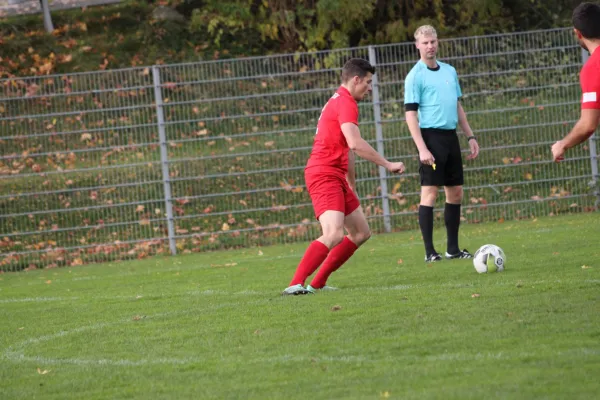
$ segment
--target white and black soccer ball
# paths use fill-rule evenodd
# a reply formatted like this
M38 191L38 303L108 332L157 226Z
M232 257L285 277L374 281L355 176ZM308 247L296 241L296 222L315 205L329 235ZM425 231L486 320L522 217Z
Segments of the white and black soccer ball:
M474 254L473 263L475 269L478 273L501 272L505 269L506 257L503 250L498 246L491 244L487 244L480 247Z

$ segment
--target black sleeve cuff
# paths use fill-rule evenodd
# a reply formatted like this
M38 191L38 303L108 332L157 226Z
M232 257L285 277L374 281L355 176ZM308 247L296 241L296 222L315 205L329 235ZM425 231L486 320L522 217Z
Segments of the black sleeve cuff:
M405 106L405 111L418 111L419 105L418 103L406 103Z

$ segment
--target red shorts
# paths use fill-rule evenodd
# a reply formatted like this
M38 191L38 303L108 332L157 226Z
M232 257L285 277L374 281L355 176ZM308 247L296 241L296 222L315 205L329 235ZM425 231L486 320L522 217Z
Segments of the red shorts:
M315 214L317 219L326 211L338 211L342 212L347 216L356 210L360 205L359 200L355 193L350 187L346 179L334 174L314 173L305 172L305 182L312 201Z

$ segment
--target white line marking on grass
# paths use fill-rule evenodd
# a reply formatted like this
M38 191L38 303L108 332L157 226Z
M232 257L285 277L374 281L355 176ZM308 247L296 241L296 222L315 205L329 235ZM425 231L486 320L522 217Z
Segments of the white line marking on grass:
M219 290L207 290L201 291L197 290L199 291L189 291L185 293L186 295L195 296L202 296L221 295L228 295L229 293Z
M395 286L384 288L384 290L407 290L412 288L414 286L410 285L397 285Z
M132 366L159 365L169 364L174 365L185 365L202 362L201 359L188 358L180 359L161 358L151 359L130 360L124 359L119 360L101 359L94 360L92 359L55 359L36 356L25 356L20 354L16 357L11 359L11 361L24 362L34 362L47 365L62 365L67 364L80 366L85 365L102 366L106 365L111 366L124 366L128 367Z
M17 303L42 303L49 302L72 301L79 301L112 300L134 300L163 298L168 298L182 296L253 296L266 294L263 292L246 290L235 292L231 292L220 290L214 290L208 289L203 291L191 291L180 293L158 294L155 293L142 295L139 298L138 295L123 295L107 296L79 297L38 297L16 298L0 299L0 304Z
M320 356L314 357L298 355L285 355L277 357L258 358L251 360L245 359L244 362L256 364L289 363L338 363L351 364L407 361L420 362L446 362L500 360L517 360L521 358L538 357L538 353L528 352L520 352L515 354L499 352L500 353L476 353L472 354L458 353L445 353L434 355L421 356L415 355L399 355L395 357L371 358L363 356ZM117 360L105 359L80 359L74 358L56 359L37 356L26 356L22 354L11 355L10 360L16 362L33 362L44 365L66 365L89 366L122 366L126 367L152 365L185 365L206 362L206 359L190 357L180 358L146 358L138 360L121 359ZM556 352L554 356L562 356L581 355L596 356L600 354L599 350L589 349L579 349L579 351L571 352Z
M38 355L25 355L25 349L30 350L34 346L84 332L103 329L113 326L138 323L129 318L124 318L111 322L103 322L27 339L6 348L0 358L13 362L32 362L49 365L108 366L122 366L126 367L150 365L185 365L205 362L205 358L197 357L169 358L171 357L143 358L138 360L120 359L52 358ZM243 361L258 364L270 363L309 362L344 363L373 363L407 361L422 362L446 362L511 359L517 360L524 357L539 357L538 352L512 352L483 353L479 352L471 354L461 353L444 353L428 355L400 354L393 356L375 357L347 355L331 356L283 355L276 357L261 357ZM239 307L239 301L205 307L200 309L189 309L173 312L167 312L146 316L147 320L193 313L201 313L229 307ZM600 350L592 348L583 348L570 351L558 351L552 356L590 356L595 357L600 355ZM386 288L392 290L401 290L414 288L410 285L398 285ZM247 305L264 303L267 299L263 299L245 303ZM217 291L205 291L198 294L215 294ZM256 294L251 290L238 293ZM381 288L373 287L369 289L381 290ZM598 280L585 280L590 283ZM426 285L432 287L436 287L441 285ZM235 357L231 357L231 361L235 361Z
M214 295L219 296L249 296L262 295L266 293L264 292L254 291L250 290L246 290L235 292L229 292L221 290L206 290L202 291L190 291L185 293L186 295L195 296L210 296Z
M32 298L23 298L1 299L0 304L9 303L13 303L36 302L40 302L38 303L44 302L59 301L63 301L78 300L78 297L72 297L68 298L62 297L36 297Z
M239 295L243 296L250 295L257 295L266 294L263 292L248 290L244 290L242 291L241 291L233 293L233 295Z
M269 297L278 295L278 291L269 292L265 291L244 290L240 291L232 292L221 290L207 289L205 290L198 290L179 293L157 294L145 294L140 297L136 295L94 296L89 298L83 297L38 297L18 298L0 299L0 304L15 303L37 303L66 301L107 300L139 300L146 299L167 298L185 296L256 296L265 295ZM403 284L391 286L364 286L347 288L341 287L339 293L354 291L402 291L414 289L441 288L439 287L461 289L479 287L481 283L483 287L496 287L515 286L519 282L513 281L491 281L487 282L453 283L431 284ZM521 284L525 286L533 285L565 283L561 280L548 281L544 280L537 280L535 281L522 281ZM600 283L600 279L584 279L582 283Z
M522 358L539 357L539 353L533 352L522 352L512 353L508 352L488 353L478 353L469 354L463 353L444 353L424 356L405 354L400 354L396 356L387 356L380 358L376 358L361 356L322 356L284 355L276 357L270 357L251 359L244 359L245 363L261 364L284 363L335 363L350 364L396 362L402 361L423 363L472 361L507 360L518 360ZM108 366L125 366L123 367L154 365L185 365L206 362L205 358L196 357L174 358L145 358L137 360L121 359L116 360L106 359L50 358L38 356L26 356L21 353L6 353L8 360L15 362L33 362L44 365ZM571 356L600 356L600 350L585 348L572 351L560 351L553 354L554 357Z
M32 346L70 335L77 334L82 332L103 329L112 326L127 324L137 322L129 318L111 322L104 322L68 330L64 330L51 334L27 339L21 342L6 348L0 359L4 359L14 362L34 362L58 365L64 364L81 365L93 365L102 366L106 365L115 366L137 366L157 364L173 364L180 365L203 362L203 358L192 358L188 357L184 358L148 358L137 360L119 359L115 360L105 359L59 358L49 358L35 355L29 356L24 354L25 350ZM147 316L143 319L154 319L169 316L173 316L198 312L212 311L228 307L239 307L239 303L235 302L231 302L193 310L183 310L175 312L166 312ZM266 300L260 300L251 302L246 304L255 304L262 303Z
M400 354L393 356L386 356L379 358L349 355L345 356L315 356L293 355L281 355L283 356L251 360L250 362L257 363L284 363L295 362L308 363L312 362L343 363L375 363L388 362L411 361L420 363L425 362L446 362L469 361L502 360L517 360L521 358L535 358L539 357L539 352L519 352L513 353L509 352L485 353L480 352L476 353L444 353L428 355ZM552 356L596 356L600 355L600 349L583 348L570 351L556 351ZM544 355L544 359L549 358Z
M288 355L279 356L253 360L252 362L259 363L274 363L303 362L301 363L320 362L345 363L375 362L380 362L385 360L383 359L375 359L362 356L314 356L292 355Z

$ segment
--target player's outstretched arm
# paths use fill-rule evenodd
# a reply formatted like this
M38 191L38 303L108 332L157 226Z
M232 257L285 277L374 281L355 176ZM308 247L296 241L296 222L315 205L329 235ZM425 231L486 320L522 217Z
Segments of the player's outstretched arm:
M576 146L585 141L594 133L600 123L600 109L582 109L580 118L569 134L559 141L554 144L551 149L553 156L553 160L557 162L564 160L564 154L566 150Z
M381 155L361 137L358 126L352 123L343 123L341 126L342 132L351 151L363 158L385 168L391 172L396 173L403 173L405 169L403 162L391 162L387 160Z

